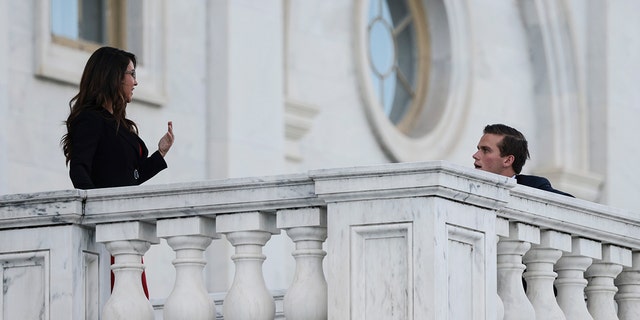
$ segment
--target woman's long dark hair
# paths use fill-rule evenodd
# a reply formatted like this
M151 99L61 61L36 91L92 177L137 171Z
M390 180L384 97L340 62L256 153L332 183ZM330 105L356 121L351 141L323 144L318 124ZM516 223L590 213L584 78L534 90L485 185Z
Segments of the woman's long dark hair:
M78 94L69 101L70 113L66 121L67 133L62 136L61 143L67 166L70 160L72 151L71 146L71 134L75 118L83 111L90 108L111 106L116 123L118 128L122 126L134 133L138 133L137 125L132 121L126 118L126 95L122 84L129 61L136 67L136 59L134 54L112 47L101 47L94 52L89 59L84 69L80 83Z

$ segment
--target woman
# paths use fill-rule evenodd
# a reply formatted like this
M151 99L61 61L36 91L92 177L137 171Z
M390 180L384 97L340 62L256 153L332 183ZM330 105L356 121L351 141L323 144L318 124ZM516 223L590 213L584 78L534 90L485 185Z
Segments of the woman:
M126 108L128 103L132 101L133 91L137 85L135 69L136 59L134 54L113 47L102 47L93 53L86 64L81 80L78 94L69 101L70 113L66 122L67 132L62 138L61 142L71 180L75 188L86 189L140 185L167 167L164 157L174 142L172 122L168 122L168 131L158 142L158 149L149 157L147 147L138 135L138 128L134 122L126 118Z
M126 118L126 106L132 99L134 87L138 85L135 72L136 62L135 55L116 48L103 47L93 52L86 65L80 82L79 93L69 101L70 113L66 122L67 132L62 138L61 142L72 182L75 188L86 189L140 185L167 167L164 157L174 142L172 122L168 122L168 131L158 142L158 150L148 157L148 148L139 137L136 123ZM145 296L149 297L145 275L143 272L141 280ZM114 279L112 272L111 286L113 289ZM111 263L115 263L112 256Z

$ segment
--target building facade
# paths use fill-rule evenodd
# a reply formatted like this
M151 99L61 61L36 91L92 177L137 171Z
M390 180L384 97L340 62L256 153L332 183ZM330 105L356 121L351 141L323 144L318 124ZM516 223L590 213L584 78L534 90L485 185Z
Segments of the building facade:
M640 73L639 2L632 0L610 2L566 0L480 1L444 0L367 1L271 0L106 1L92 13L74 0L10 1L0 3L0 151L0 194L31 193L72 188L59 143L64 133L69 100L75 95L84 63L99 41L133 51L139 58L138 83L128 114L139 126L142 137L152 150L171 119L177 140L167 157L169 168L146 184L164 184L301 172L316 169L400 162L444 160L469 167L484 125L503 122L519 129L528 137L532 157L522 171L549 177L555 187L584 199L640 213L638 174L631 161L640 155L640 144L635 139L635 125L640 116ZM276 235L265 249L270 257L263 265L268 289L287 288L292 272L291 241ZM210 292L227 290L233 275L230 245L214 242L207 252L206 282ZM166 245L154 246L145 256L152 297L163 298L169 294L171 269L153 267L170 265L173 253Z

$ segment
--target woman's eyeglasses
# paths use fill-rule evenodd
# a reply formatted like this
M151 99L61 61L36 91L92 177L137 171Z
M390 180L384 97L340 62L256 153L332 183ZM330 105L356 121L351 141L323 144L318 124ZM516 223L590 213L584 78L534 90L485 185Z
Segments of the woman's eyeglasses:
M136 74L135 69L133 69L129 71L125 71L125 74L130 74L135 80L136 78Z

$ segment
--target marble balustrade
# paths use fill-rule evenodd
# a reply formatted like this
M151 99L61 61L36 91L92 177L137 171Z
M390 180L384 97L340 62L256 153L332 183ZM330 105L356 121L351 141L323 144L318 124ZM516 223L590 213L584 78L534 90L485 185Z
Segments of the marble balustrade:
M69 190L44 193L0 196L0 261L4 288L0 297L0 314L9 319L238 319L468 319L640 319L640 216L630 212L517 185L514 180L443 162L431 162L316 170L303 174L94 190ZM145 252L163 238L174 251L175 284L172 293L158 306L152 306L145 296L139 281ZM295 273L290 288L266 288L263 271L264 247L273 235L285 232L294 244ZM203 275L205 250L214 241L228 241L235 251L231 258L235 272L231 286L223 296L215 296L205 290ZM110 269L116 274L113 292L109 293ZM161 316L154 312L154 307L162 309Z

